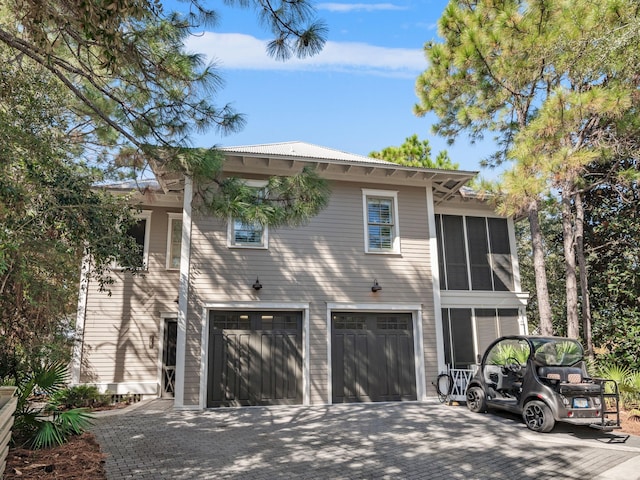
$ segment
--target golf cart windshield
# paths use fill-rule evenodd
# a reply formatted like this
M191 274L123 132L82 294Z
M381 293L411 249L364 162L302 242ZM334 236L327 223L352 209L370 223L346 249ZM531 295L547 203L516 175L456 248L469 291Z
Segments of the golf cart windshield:
M539 365L554 366L573 366L583 358L583 350L581 346L577 341L569 339L537 339L532 341L534 348L534 359Z

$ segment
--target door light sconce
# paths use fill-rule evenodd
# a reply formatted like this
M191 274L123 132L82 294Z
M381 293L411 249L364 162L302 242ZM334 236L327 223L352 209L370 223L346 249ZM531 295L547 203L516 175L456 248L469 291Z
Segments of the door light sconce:
M252 286L254 290L258 291L258 290L262 289L262 285L259 281L259 279L260 278L256 277L256 281L255 282Z
M383 289L382 288L379 284L377 280L378 279L374 279L374 282L372 288L371 286L371 291L374 292L374 293L379 291Z

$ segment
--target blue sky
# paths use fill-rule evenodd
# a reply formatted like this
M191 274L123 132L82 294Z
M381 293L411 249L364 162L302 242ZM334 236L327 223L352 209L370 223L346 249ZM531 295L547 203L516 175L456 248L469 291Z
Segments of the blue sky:
M232 8L209 1L220 15L219 25L187 41L187 50L204 54L218 65L224 84L216 99L218 105L231 103L236 110L246 115L247 125L241 132L225 136L212 132L195 139L196 146L228 146L291 141L303 141L362 155L392 145L397 146L414 133L431 143L433 157L442 149L448 150L451 158L465 170L479 170L479 160L491 152L491 142L473 146L463 136L450 148L444 140L431 134L431 126L436 118L432 116L417 118L411 110L418 100L414 89L416 77L428 66L422 48L426 41L437 38L437 22L447 2L443 0L395 0L389 3L315 2L319 16L328 26L328 41L321 54L305 60L293 59L283 63L270 58L265 51L266 41L270 39L269 32L260 25L252 9Z

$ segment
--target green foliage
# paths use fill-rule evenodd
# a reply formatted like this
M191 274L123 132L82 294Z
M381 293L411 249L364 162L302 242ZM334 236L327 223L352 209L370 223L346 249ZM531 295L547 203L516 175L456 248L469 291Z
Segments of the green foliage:
M583 360L583 351L581 345L574 341L564 341L553 340L540 342L536 347L535 354L535 360L545 365L568 366L572 366Z
M0 224L0 375L18 379L20 371L34 369L44 361L68 361L73 333L73 320L76 306L79 266L84 258L91 262L89 274L105 289L114 281L109 271L113 264L126 265L135 272L141 261L137 244L125 232L135 221L126 196L116 197L94 187L116 177L139 178L153 162L192 176L200 186L220 177L221 156L213 150L189 149L191 136L214 128L223 133L241 129L244 119L227 105L219 107L213 103L222 83L213 65L206 65L202 57L184 51L183 40L196 30L215 21L215 14L198 0L189 0L192 14L182 15L168 11L156 0L115 0L110 2L11 0L0 5ZM324 46L325 29L308 2L241 0L229 2L254 8L275 37L268 50L278 59L315 54ZM316 176L303 174L289 182L273 179L274 191L280 195L269 213L248 207L246 216L262 217L276 223L298 223L319 210L327 202L326 187ZM221 204L230 199L219 196Z
M640 79L637 74L640 56L639 37L640 13L634 0L572 0L544 1L510 0L498 2L483 0L471 2L451 0L438 24L441 41L429 41L424 48L430 66L417 80L416 87L420 100L414 111L420 115L432 112L439 116L433 130L452 141L465 131L473 142L487 134L494 135L499 147L483 164L493 166L509 160L514 164L503 174L501 214L530 216L533 239L539 233L535 220L538 206L546 195L553 194L563 207L561 219L564 231L565 291L567 335L578 335L578 296L575 278L575 240L571 234L579 229L573 202L576 193L591 187L584 175L588 165L609 158L638 158L638 112L640 98L637 94ZM540 284L538 303L542 332L551 331L551 304ZM540 283L545 283L543 244L535 243L533 268ZM629 179L630 169L619 169L627 174L617 177ZM593 180L598 184L602 177Z
M143 153L147 144L172 148L189 147L191 135L213 129L221 133L233 132L242 127L246 120L228 105L217 106L213 103L223 83L214 64L206 64L202 55L185 52L183 43L188 36L216 23L217 15L200 0L188 0L189 14L172 12L155 0L117 0L106 2L66 1L10 0L0 8L0 41L10 53L3 63L17 69L25 59L43 66L70 94L70 101L63 103L75 128L72 134L100 147L96 160L109 157L121 148L130 147ZM301 58L318 53L325 44L326 26L315 17L315 8L307 1L228 0L228 4L254 8L260 21L273 35L266 52L281 61L296 56ZM135 177L147 167L147 158L138 155L142 162L112 164Z
M639 171L639 161L629 158L603 163L593 164L589 170L589 175L599 180L598 187L585 193L585 240L590 277L590 291L593 308L593 333L594 345L600 347L600 357L629 367L634 370L640 370L640 287L640 208L640 183L635 179L621 181L619 177L611 176L610 172L634 170Z
M458 164L452 162L446 151L439 152L435 160L431 158L431 148L428 140L419 140L417 134L406 138L404 143L398 147L389 146L379 152L375 151L369 153L369 157L385 160L391 162L414 167L448 169L459 169Z
M488 361L488 364L495 365L506 365L509 359L516 359L521 366L526 364L530 354L530 349L528 344L503 343L496 348L496 349L492 351L491 357Z
M286 177L271 177L264 189L258 190L245 184L242 180L232 177L222 179L204 186L199 193L207 211L222 218L232 217L247 223L255 223L274 226L303 224L327 205L329 198L329 190L327 182L323 179L311 168L305 167L302 172L297 175Z
M633 370L627 366L607 361L598 361L596 368L596 377L614 380L618 385L620 396L621 408L626 409L637 408L640 403L640 372Z
M97 387L90 385L75 385L75 386L64 388L52 396L51 403L65 409L82 408L92 408L105 406L111 404L111 394L101 394Z
M582 350L577 343L569 341L564 341L556 343L556 348L557 354L560 359L560 363L566 363L565 358L581 358L582 354Z
M241 129L244 119L227 105L219 107L213 103L222 83L213 65L206 65L202 57L184 51L183 40L203 25L215 22L215 14L198 0L190 0L192 15L176 15L154 0L115 0L111 2L10 0L0 6L0 218L0 376L10 375L17 379L20 371L35 368L44 359L65 361L69 358L77 296L78 268L84 258L91 261L90 274L105 289L114 281L109 271L113 264L126 265L135 272L141 260L137 244L125 233L134 220L127 198L110 195L93 187L116 177L140 178L154 161L191 176L201 185L220 176L221 159L214 151L189 149L191 136L214 128L223 133ZM317 53L324 44L325 30L307 1L240 1L230 3L254 7L275 38L268 51L280 59ZM316 177L301 175L271 213L262 215L279 223L302 221L325 204L328 196L310 199L310 194L327 190ZM305 180L311 188L303 191Z
M127 259L133 266L138 258L136 241L125 234L125 227L134 221L127 199L115 197L94 189L94 184L102 178L94 168L77 160L81 147L67 134L65 106L70 97L43 68L25 61L19 66L6 61L6 50L0 49L0 130L0 266L0 377L11 376L17 379L19 370L30 370L46 359L50 361L68 361L73 327L71 319L77 307L77 291L79 266L85 254L91 253L92 273L99 283L106 286L111 280L109 267L116 260Z
M65 443L70 436L81 433L91 425L91 415L83 409L76 409L65 411L59 410L58 405L54 399L57 393L63 389L68 379L68 372L65 364L50 364L36 368L31 372L20 376L16 384L18 388L17 394L18 398L13 429L16 441L35 449L46 448Z
M560 336L566 336L566 302L565 285L563 272L564 256L562 245L562 236L556 203L551 200L542 205L540 211L539 222L545 244L545 261L547 269L547 283L551 307L553 334ZM539 323L538 299L536 291L535 271L533 265L531 238L529 225L524 220L515 223L518 258L521 276L521 289L531 294L527 304L526 311L530 332L540 334Z

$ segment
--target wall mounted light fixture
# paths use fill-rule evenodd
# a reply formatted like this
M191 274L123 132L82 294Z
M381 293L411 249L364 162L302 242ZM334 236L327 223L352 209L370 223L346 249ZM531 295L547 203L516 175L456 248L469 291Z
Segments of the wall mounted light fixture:
M259 279L260 278L256 277L256 281L255 282L252 286L254 290L258 291L258 290L262 289L262 285L259 281Z
M378 279L374 279L374 282L372 288L371 286L371 291L374 292L374 293L379 291L383 289L382 288L379 284L377 280Z

